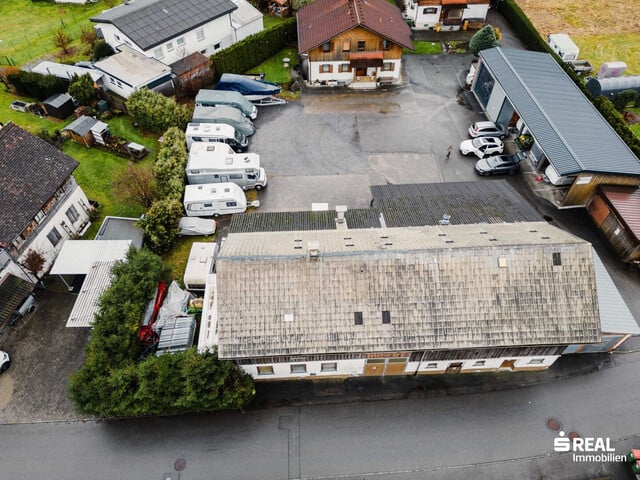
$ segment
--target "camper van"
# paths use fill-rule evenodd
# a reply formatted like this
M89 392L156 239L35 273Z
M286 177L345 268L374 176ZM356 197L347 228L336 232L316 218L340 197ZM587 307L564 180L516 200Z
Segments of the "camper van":
M245 211L247 207L246 197L241 187L234 183L216 183L214 184L208 184L188 185L185 187L184 200L184 206L187 216L212 216L217 217L221 215L237 213L241 213Z
M214 242L194 242L192 245L183 278L185 288L190 291L204 292L207 278L213 272L218 251L218 244Z
M247 137L238 132L230 125L209 123L188 123L185 133L187 148L190 148L193 142L221 142L229 145L237 152L241 152L246 150L249 142Z
M244 97L241 93L234 91L211 90L201 89L196 96L195 101L195 106L229 106L240 110L244 115L252 120L256 120L258 112L257 107Z
M240 110L229 106L196 106L193 113L192 119L192 123L205 123L226 124L231 126L238 132L246 136L250 136L255 133L255 129L251 120L244 116Z
M547 36L547 42L550 48L565 62L578 59L579 51L578 47L567 34L551 34Z
M188 184L198 184L228 182L232 182L240 186L244 190L252 189L261 190L267 185L267 179L265 169L260 167L260 156L254 153L228 154L209 152L205 151L196 152L190 152L186 172Z
M209 142L193 141L189 149L189 159L193 156L198 156L206 154L211 155L231 155L236 153L228 144L220 142Z

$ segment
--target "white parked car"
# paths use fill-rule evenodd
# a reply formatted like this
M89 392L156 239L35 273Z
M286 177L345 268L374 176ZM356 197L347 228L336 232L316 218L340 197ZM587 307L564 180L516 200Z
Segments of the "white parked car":
M6 371L9 367L11 362L8 353L0 350L0 373Z
M479 137L472 139L463 141L459 146L461 154L466 156L470 155L474 155L479 158L481 158L502 153L504 149L504 144L499 138L491 137Z
M507 128L503 124L496 123L489 121L481 121L473 123L468 130L470 137L474 138L481 137L497 137L501 139L507 136L508 132Z

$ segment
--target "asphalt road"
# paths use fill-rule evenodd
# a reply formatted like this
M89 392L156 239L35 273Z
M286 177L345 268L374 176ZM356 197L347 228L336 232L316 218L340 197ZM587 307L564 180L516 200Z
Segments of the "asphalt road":
M610 437L619 454L640 442L637 436L640 414L640 391L635 380L640 363L640 353L616 356L615 366L595 373L545 385L511 391L448 397L430 397L396 401L317 406L306 406L206 415L119 421L8 425L0 426L0 480L50 478L106 480L123 479L162 479L164 474L175 473L176 460L183 459L187 465L180 473L180 480L197 479L279 480L292 479L452 479L456 478L533 479L596 478L605 474L625 479L625 465L612 463L574 463L570 454L553 453L554 432L546 427L548 417L557 418L567 432L574 431L585 437Z

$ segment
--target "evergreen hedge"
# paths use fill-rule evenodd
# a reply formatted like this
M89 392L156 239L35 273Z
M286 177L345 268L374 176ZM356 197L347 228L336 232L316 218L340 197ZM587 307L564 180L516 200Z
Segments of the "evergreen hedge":
M7 81L13 85L19 94L26 97L35 98L42 101L54 94L66 92L68 84L59 78L53 75L44 75L34 72L21 70L17 73L11 73L7 75Z
M297 27L296 18L293 17L273 27L254 34L231 46L226 48L211 56L211 66L215 74L216 82L223 73L243 74L252 68L260 64L287 46L297 41Z
M137 334L142 314L147 303L152 300L158 280L168 278L169 272L160 258L146 250L140 251L132 249L124 262L118 262L112 271L114 278L112 284L101 297L90 340L86 348L85 364L71 376L68 392L78 412L105 417L118 417L148 415L167 415L183 413L243 408L255 395L251 378L230 362L218 360L216 352L198 353L194 347L184 352L154 356L139 361L140 346Z

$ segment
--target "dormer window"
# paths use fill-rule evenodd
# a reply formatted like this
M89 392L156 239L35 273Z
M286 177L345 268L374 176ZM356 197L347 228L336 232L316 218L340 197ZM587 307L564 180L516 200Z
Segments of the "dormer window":
M329 42L327 42L322 45L322 51L326 53L331 51L331 43Z

